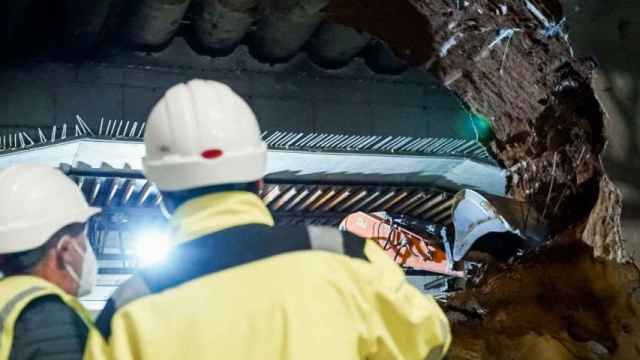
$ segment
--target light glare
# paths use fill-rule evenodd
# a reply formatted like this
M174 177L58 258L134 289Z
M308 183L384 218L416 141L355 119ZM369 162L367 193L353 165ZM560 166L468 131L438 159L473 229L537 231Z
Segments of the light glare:
M169 238L167 233L160 231L148 231L137 234L135 244L135 253L138 260L141 265L147 265L162 262L166 259L171 247Z

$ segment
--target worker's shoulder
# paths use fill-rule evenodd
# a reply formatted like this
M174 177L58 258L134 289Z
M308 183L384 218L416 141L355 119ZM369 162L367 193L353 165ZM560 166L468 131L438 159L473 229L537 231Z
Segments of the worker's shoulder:
M390 284L394 287L406 281L403 271L376 242L368 239L364 239L348 232L341 231L337 229L328 227L308 226L307 230L309 237L310 246L312 250L324 250L334 254L344 255L354 260L358 261L358 265L350 261L348 268L352 268L352 265L357 266L359 272L372 281L366 281L375 288L385 284ZM364 259L366 265L359 261Z
M77 359L82 358L89 329L77 312L56 295L46 295L33 300L22 310L15 324L10 359L37 359L52 358Z
M77 317L76 311L68 305L57 295L52 294L35 298L27 304L19 316L18 321L25 320L30 320L34 319L39 320L43 314L47 315L44 317L57 317L61 318L66 317Z
M60 328L67 326L86 329L81 317L73 308L68 305L57 295L48 295L36 298L27 304L18 317L16 321L16 333L20 333L22 329L42 329L53 326Z
M325 226L307 226L306 231L308 235L309 245L310 250L314 250L327 251L333 253L367 261L369 260L365 252L366 240L350 233L341 231L337 229Z

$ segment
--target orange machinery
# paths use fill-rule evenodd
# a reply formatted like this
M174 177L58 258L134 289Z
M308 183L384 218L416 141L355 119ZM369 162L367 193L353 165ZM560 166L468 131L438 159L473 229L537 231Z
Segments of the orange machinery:
M464 271L454 270L452 260L446 251L433 245L442 243L442 239L430 239L417 234L402 226L384 213L372 213L356 212L346 217L339 226L343 230L348 231L360 237L375 241L402 267L431 272L456 277L465 277ZM442 245L446 248L448 244L445 238Z

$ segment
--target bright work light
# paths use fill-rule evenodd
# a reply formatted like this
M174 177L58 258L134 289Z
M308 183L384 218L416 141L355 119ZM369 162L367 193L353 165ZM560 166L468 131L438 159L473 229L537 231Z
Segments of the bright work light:
M152 230L150 231L143 231L136 236L135 243L135 253L140 265L145 265L158 263L165 260L170 250L171 246L168 232L156 230Z

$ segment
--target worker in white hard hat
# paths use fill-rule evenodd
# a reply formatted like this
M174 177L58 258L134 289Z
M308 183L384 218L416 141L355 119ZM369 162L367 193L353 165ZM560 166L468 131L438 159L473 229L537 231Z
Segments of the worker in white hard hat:
M245 101L224 84L215 81L194 80L171 87L150 112L144 139L146 148L143 164L146 176L157 185L171 219L176 244L167 262L143 268L114 293L96 322L114 359L261 359L441 359L450 344L450 330L446 317L433 299L422 294L405 280L404 273L377 244L331 228L276 226L270 213L258 195L266 167L267 150L253 112Z
M90 207L76 184L58 170L46 166L18 165L0 171L0 270L4 276L0 279L0 359L82 359L89 337L101 337L93 326L90 314L78 301L76 297L88 294L92 290L96 277L96 259L85 234L86 222L100 209Z

